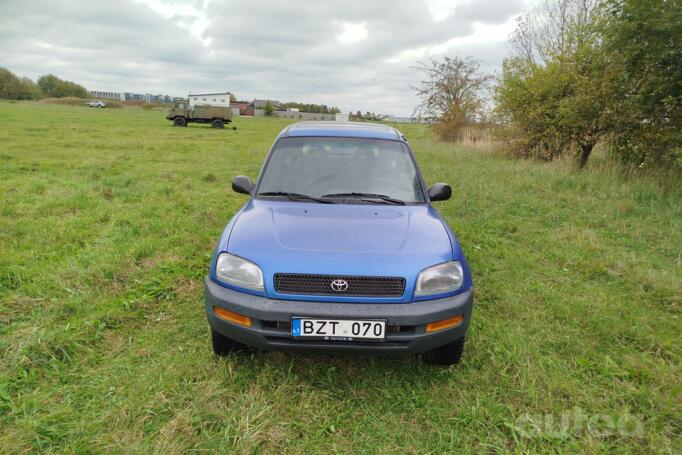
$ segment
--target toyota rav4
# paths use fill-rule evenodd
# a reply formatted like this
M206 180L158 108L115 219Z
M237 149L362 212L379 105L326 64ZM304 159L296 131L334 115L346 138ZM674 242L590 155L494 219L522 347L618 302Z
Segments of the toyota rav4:
M430 203L450 199L452 189L446 184L425 185L408 142L398 130L380 124L304 122L291 125L278 135L255 184L249 177L236 176L231 184L234 191L248 195L249 200L227 225L217 245L205 284L205 307L211 331L214 353L223 356L246 345L273 350L393 354L424 352L427 360L444 365L460 362L473 305L473 286L470 270L457 238Z

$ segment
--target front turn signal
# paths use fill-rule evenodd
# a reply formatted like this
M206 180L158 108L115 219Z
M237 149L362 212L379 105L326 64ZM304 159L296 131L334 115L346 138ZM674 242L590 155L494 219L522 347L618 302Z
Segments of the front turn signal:
M434 332L455 327L459 325L463 322L464 318L462 315L458 315L451 318L439 321L434 322L427 324L426 328L426 332Z
M232 312L219 307L213 307L215 314L221 318L228 321L244 326L249 327L252 325L251 320L249 317Z

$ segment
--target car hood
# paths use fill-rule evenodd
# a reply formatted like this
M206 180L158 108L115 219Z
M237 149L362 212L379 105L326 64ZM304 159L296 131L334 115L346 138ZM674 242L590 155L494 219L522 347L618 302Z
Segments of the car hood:
M426 267L453 259L453 247L443 222L433 208L427 205L417 206L341 204L325 204L272 200L250 200L227 229L218 248L255 262L263 271L267 296L275 298L329 300L405 302L411 300L418 273ZM274 291L273 278L274 273L300 273L346 275L397 276L407 278L404 296L399 299L338 297L280 295Z

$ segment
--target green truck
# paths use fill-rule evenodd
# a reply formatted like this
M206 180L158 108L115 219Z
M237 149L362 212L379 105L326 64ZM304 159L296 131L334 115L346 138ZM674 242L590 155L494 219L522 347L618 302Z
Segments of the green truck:
M225 123L231 123L232 113L229 106L219 106L204 104L194 105L190 105L189 100L175 101L173 106L169 111L166 118L173 121L173 125L179 127L185 127L189 123L206 123L211 124L213 128L224 128Z

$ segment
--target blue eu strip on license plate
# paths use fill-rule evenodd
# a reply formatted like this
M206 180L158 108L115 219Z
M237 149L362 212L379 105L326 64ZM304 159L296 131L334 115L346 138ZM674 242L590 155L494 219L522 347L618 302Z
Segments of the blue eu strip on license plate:
M300 336L301 334L301 320L299 319L293 319L292 322L292 336Z

